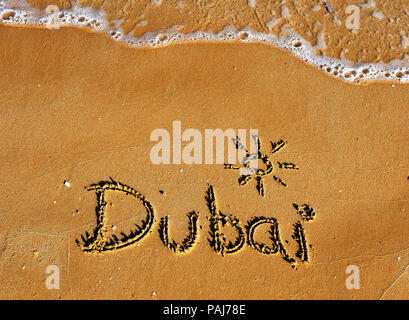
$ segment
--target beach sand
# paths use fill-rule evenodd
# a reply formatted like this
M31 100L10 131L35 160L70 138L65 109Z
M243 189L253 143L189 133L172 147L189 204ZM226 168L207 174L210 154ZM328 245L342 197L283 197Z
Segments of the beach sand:
M155 48L131 48L114 41L104 34L66 27L55 30L1 25L0 30L0 89L0 163L0 299L380 299L408 299L409 277L409 207L408 86L390 82L355 85L333 78L280 49L260 43L216 42L181 43ZM220 164L152 164L150 153L155 143L149 138L154 129L163 128L172 133L173 121L180 121L183 130L194 127L204 135L206 129L258 129L262 150L273 163L273 173L264 177L264 197L259 194L253 177L244 186L238 183L239 173ZM261 253L246 243L234 254L220 254L209 241L211 216L206 195L213 188L218 212L236 217L243 228L255 217L275 218L285 250L297 264L286 262L281 251L270 255ZM81 235L92 234L97 225L97 192L86 188L104 181L122 190L105 190L105 233L113 235L128 234L147 217L147 203L154 208L152 225L141 240L128 246L98 253L83 252ZM163 217L168 216L169 237L179 243L189 234L187 214L193 210L198 213L197 237L189 251L175 253L164 244L158 231ZM303 228L308 259L297 257L298 245L292 234L298 221ZM47 288L48 266L57 266L60 273L59 290ZM359 289L347 289L348 266L359 267ZM256 242L272 246L268 233L270 225L265 224L255 234ZM305 222L293 205L313 207L315 218ZM286 140L285 147L271 154L272 144ZM233 243L238 235L226 227L226 237ZM120 191L136 189L139 198ZM285 163L295 164L298 170L285 170Z

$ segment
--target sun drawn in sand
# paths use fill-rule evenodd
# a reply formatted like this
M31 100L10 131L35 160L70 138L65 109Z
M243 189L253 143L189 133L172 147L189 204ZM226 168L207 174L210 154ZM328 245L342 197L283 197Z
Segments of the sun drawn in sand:
M300 170L294 163L277 161L275 165L268 155L262 152L261 151L261 143L260 139L256 134L252 138L254 139L257 147L257 152L250 153L241 142L238 136L234 140L237 150L241 150L245 152L245 155L242 161L243 167L241 167L225 163L223 168L231 170L239 170L242 168L246 168L249 174L245 175L240 175L238 181L240 185L246 185L253 178L256 182L256 187L259 195L263 197L265 196L264 177L270 176L280 185L283 187L287 187L287 183L281 179L278 175L274 173L276 165L279 169L290 170ZM281 139L277 142L271 142L271 154L275 154L281 151L287 144L287 142ZM257 166L252 166L253 160L259 160ZM265 167L262 169L258 167L260 163Z

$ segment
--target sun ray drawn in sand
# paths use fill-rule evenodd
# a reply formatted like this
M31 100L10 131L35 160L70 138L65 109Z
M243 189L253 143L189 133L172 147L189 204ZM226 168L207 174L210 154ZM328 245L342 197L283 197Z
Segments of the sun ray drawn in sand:
M225 163L223 168L231 170L239 170L243 167L247 169L250 174L246 175L240 175L238 181L240 185L245 185L252 179L256 179L256 187L259 195L264 197L265 193L264 180L265 177L271 175L276 182L283 187L287 187L287 183L276 174L274 173L276 166L278 169L289 170L300 170L296 164L289 162L281 162L277 161L275 165L268 155L262 152L261 151L261 143L260 138L256 135L252 136L255 141L257 148L257 153L250 153L241 142L239 137L234 138L237 150L245 151L245 155L241 162L244 165L241 167ZM271 142L271 154L275 154L281 151L288 143L281 139L276 142ZM252 166L252 160L255 160L259 160L257 166ZM264 169L258 168L260 161L263 166L264 164Z

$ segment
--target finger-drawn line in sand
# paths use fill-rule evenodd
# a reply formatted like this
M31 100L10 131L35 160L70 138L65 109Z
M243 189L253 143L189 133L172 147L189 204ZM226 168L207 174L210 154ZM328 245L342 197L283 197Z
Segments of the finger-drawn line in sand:
M293 235L293 239L297 242L299 247L297 253L296 251L296 256L303 262L307 262L309 261L308 250L308 246L307 241L305 236L305 232L301 222L297 222L294 224Z
M76 243L84 252L99 253L106 251L112 251L127 247L141 240L150 230L153 224L155 213L155 211L151 203L140 193L134 189L122 183L113 180L109 181L102 181L87 188L87 191L95 191L97 196L96 217L97 215L97 225L92 236L87 232L85 237L81 235L82 243L77 239ZM140 226L135 223L136 229L130 232L129 234L121 233L121 240L114 234L111 239L106 236L107 229L106 222L106 211L107 203L105 199L105 195L106 191L114 191L121 192L134 197L140 201L146 210L147 216Z
M278 223L275 218L255 217L250 221L246 227L248 235L248 244L253 248L259 252L267 255L280 253L283 259L289 263L294 267L296 263L294 259L290 257L281 241L279 231ZM272 224L270 232L269 230L270 238L272 242L272 247L265 244L261 244L254 240L254 235L256 228L263 224Z
M243 246L245 242L245 235L244 230L239 221L236 217L229 215L225 215L219 210L217 205L215 192L213 186L209 185L207 192L205 197L207 205L212 216L209 218L210 224L210 237L208 240L212 248L219 254L223 256L226 254L231 254L239 251ZM230 226L236 229L238 235L235 242L227 241L225 236L222 231L222 227Z
M309 249L313 247L308 244L303 223L315 219L315 210L307 204L298 205L293 203L292 205L296 210L301 219L293 225L292 236L298 246L294 259L285 247L280 235L279 224L277 218L261 216L252 218L248 221L246 226L242 226L241 222L236 216L224 214L219 208L215 190L212 185L208 185L205 196L206 203L210 213L208 219L210 223L210 228L208 241L212 249L223 257L229 254L237 253L247 244L261 254L270 255L278 254L295 269L298 259L303 263L310 262ZM155 214L153 206L143 195L131 187L111 179L111 181L102 181L88 187L86 191L95 191L97 200L96 211L97 225L92 236L87 232L85 236L81 236L82 242L75 240L83 252L100 254L109 251L115 251L135 244L147 236L153 225ZM107 236L107 203L105 199L107 191L114 192L122 192L138 199L146 210L147 216L140 226L136 225L136 229L128 234L122 232L120 240L116 235ZM192 211L187 214L188 220L188 234L181 243L171 239L169 229L169 216L162 217L158 230L159 236L163 243L172 253L181 254L189 252L196 245L199 234L199 215L196 211ZM271 244L260 243L254 239L257 228L265 224L272 225L269 232ZM227 228L232 228L238 234L232 241L222 232Z
M305 230L301 221L297 221L293 226L294 227L293 232L292 238L296 241L298 245L298 249L296 253L297 258L298 258L303 262L309 262L310 258L309 253L309 248L312 248L312 246L308 244L305 233ZM310 206L308 204L304 204L300 205L293 203L293 207L297 210L297 213L301 218L304 222L308 222L314 219L316 214L314 209Z
M309 204L298 205L294 203L293 206L297 211L297 212L301 217L304 221L310 221L314 219L315 215L315 210L308 205Z
M258 136L251 137L256 140L257 149L258 149L257 153L250 153L242 144L238 135L234 140L237 149L247 152L244 158L241 162L248 171L252 173L248 175L241 175L238 180L240 185L245 185L252 179L256 179L256 188L260 196L264 197L265 193L264 180L265 176L271 175L276 182L283 187L287 187L287 183L282 180L281 178L274 174L273 175L274 167L273 162L267 154L261 152L261 141ZM280 140L277 142L271 142L271 149L270 153L273 154L277 153L283 149L287 144L284 140ZM277 161L278 168L286 170L300 170L294 163ZM250 167L251 160L258 159L264 164L265 168L263 169ZM225 163L223 168L231 170L240 170L241 167Z
M188 229L189 233L187 237L183 240L181 245L177 243L177 242L173 240L169 240L168 216L162 217L161 222L159 226L159 234L162 241L172 252L177 253L184 253L192 249L195 244L198 237L198 213L193 211L187 214L188 220L189 218Z
M290 257L281 240L278 221L274 218L269 218L263 216L259 217L255 217L251 220L249 222L246 227L248 237L247 241L250 247L251 247L263 254L269 255L280 254L282 258L294 268L296 267L297 263L295 259ZM295 256L303 263L309 262L309 249L313 246L308 245L305 234L305 231L301 221L297 221L293 226L293 231L292 238L298 243L298 249ZM271 228L269 232L271 242L271 246L257 242L254 238L255 230L263 224L271 224ZM298 214L300 214L303 220L307 222L313 220L315 216L315 211L308 205L299 205L293 204L294 208L296 208Z

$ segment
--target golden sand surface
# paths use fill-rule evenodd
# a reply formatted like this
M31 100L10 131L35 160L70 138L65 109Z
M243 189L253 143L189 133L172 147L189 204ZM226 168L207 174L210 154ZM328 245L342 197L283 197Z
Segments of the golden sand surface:
M0 146L0 298L7 299L288 299L407 299L409 283L409 216L408 86L400 84L379 83L352 85L330 77L279 49L260 44L198 42L154 48L130 48L113 41L108 36L76 28L45 29L0 26ZM258 129L262 153L272 163L273 171L263 177L264 197L260 194L255 176L240 186L238 171L224 169L223 164L153 164L149 156L153 145L150 136L155 129L162 128L172 132L173 121L181 121L182 129L195 128L202 132L210 128ZM360 288L351 290L346 287L347 267L353 265L360 269ZM48 266L58 266L60 273L60 289L47 289Z

